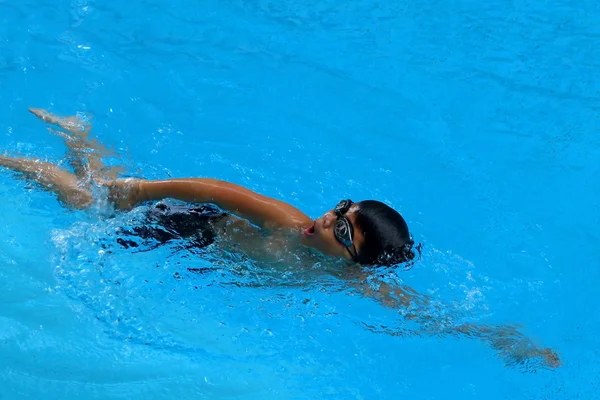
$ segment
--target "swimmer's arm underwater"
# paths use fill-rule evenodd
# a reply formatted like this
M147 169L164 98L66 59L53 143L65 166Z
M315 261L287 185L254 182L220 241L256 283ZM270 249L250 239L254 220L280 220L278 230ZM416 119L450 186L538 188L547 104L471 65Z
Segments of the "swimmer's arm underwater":
M204 203L212 203L222 209L230 212L248 220L258 226L269 228L298 228L312 223L311 219L298 209L285 202L259 194L239 185L215 179L205 178L179 178L181 179L158 180L128 179L109 182L111 200L121 209L128 209L140 203L171 198L187 202Z
M442 309L441 305L433 305L429 296L420 294L413 289L405 285L393 287L387 283L375 279L373 283L377 290L367 283L366 276L360 276L361 280L355 281L351 286L382 304L393 309L408 310L402 314L406 322L414 322L421 326L417 330L406 329L396 333L385 327L369 327L380 332L405 335L419 335L450 336L472 338L481 340L497 351L498 356L504 360L507 365L527 364L529 360L539 360L545 367L556 368L562 365L558 354L549 348L540 347L522 333L515 325L493 325L471 324L467 323L457 324L450 315Z

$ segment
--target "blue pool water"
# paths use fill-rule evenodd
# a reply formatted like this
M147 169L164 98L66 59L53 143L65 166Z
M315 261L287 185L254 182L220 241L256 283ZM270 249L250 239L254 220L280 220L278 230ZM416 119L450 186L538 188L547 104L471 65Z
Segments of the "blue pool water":
M430 335L395 335L407 327L401 311L387 308L350 290L330 275L310 278L286 271L238 273L239 259L202 259L168 247L145 253L104 252L99 244L116 224L96 214L65 211L54 198L4 171L0 172L0 399L42 398L57 399L416 399L595 399L600 391L598 284L600 113L600 4L593 1L356 1L347 2L262 0L188 1L0 0L0 145L3 150L60 162L64 157L64 143L27 112L27 107L43 107L64 115L85 112L93 113L94 135L122 154L128 174L152 178L206 176L230 180L293 203L315 218L344 197L382 199L402 211L424 256L411 270L387 274L387 280L402 282L444 306L432 316L452 315L467 323L517 323L533 341L558 350L564 365L551 371L532 364L507 366L494 350L475 339ZM184 267L212 268L216 273L173 278Z

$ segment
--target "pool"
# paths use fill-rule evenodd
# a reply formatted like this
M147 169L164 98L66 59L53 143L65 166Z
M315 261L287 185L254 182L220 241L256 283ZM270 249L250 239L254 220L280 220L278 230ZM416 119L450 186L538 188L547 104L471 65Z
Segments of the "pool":
M599 143L600 6L595 2L493 2L273 1L12 1L0 1L0 146L4 150L61 162L65 153L64 143L27 112L27 107L44 107L60 114L92 113L95 137L121 153L129 176L207 176L230 180L295 204L315 218L342 198L383 200L401 211L423 250L422 259L409 270L385 271L385 280L411 286L443 306L433 316L451 315L465 322L484 324L520 323L526 336L561 353L562 367L547 370L534 363L507 365L490 346L466 337L409 334L401 309L389 309L350 290L334 276L305 277L291 271L239 273L239 259L206 259L169 246L147 252L105 251L101 244L116 223L93 213L67 211L51 196L1 170L0 188L0 399L42 398L129 399L331 399L594 399L599 391L598 313ZM180 274L187 267L212 269L208 274Z

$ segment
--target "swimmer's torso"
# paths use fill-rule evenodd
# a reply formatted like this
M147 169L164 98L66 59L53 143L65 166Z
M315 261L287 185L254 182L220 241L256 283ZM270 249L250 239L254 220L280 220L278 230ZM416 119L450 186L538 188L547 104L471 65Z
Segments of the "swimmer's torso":
M259 263L272 269L297 271L306 269L314 270L317 263L324 261L322 257L302 245L298 233L290 229L268 230L259 228L242 219L237 218L209 204L197 205L171 205L164 202L159 202L148 207L142 220L136 226L119 229L117 241L122 247L129 249L143 248L147 250L175 241L184 242L184 247L191 250L205 249L212 252L235 252L252 262Z

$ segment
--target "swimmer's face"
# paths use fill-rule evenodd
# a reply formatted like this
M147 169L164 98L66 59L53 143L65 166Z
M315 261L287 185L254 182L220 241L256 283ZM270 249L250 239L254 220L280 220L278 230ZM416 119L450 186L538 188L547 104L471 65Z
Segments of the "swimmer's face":
M359 207L358 204L353 204L347 201L343 201L335 208L328 211L322 216L314 221L314 225L305 230L304 235L304 242L310 246L329 256L345 258L349 260L356 260L357 255L364 240L362 233L357 227L355 221L356 213Z

